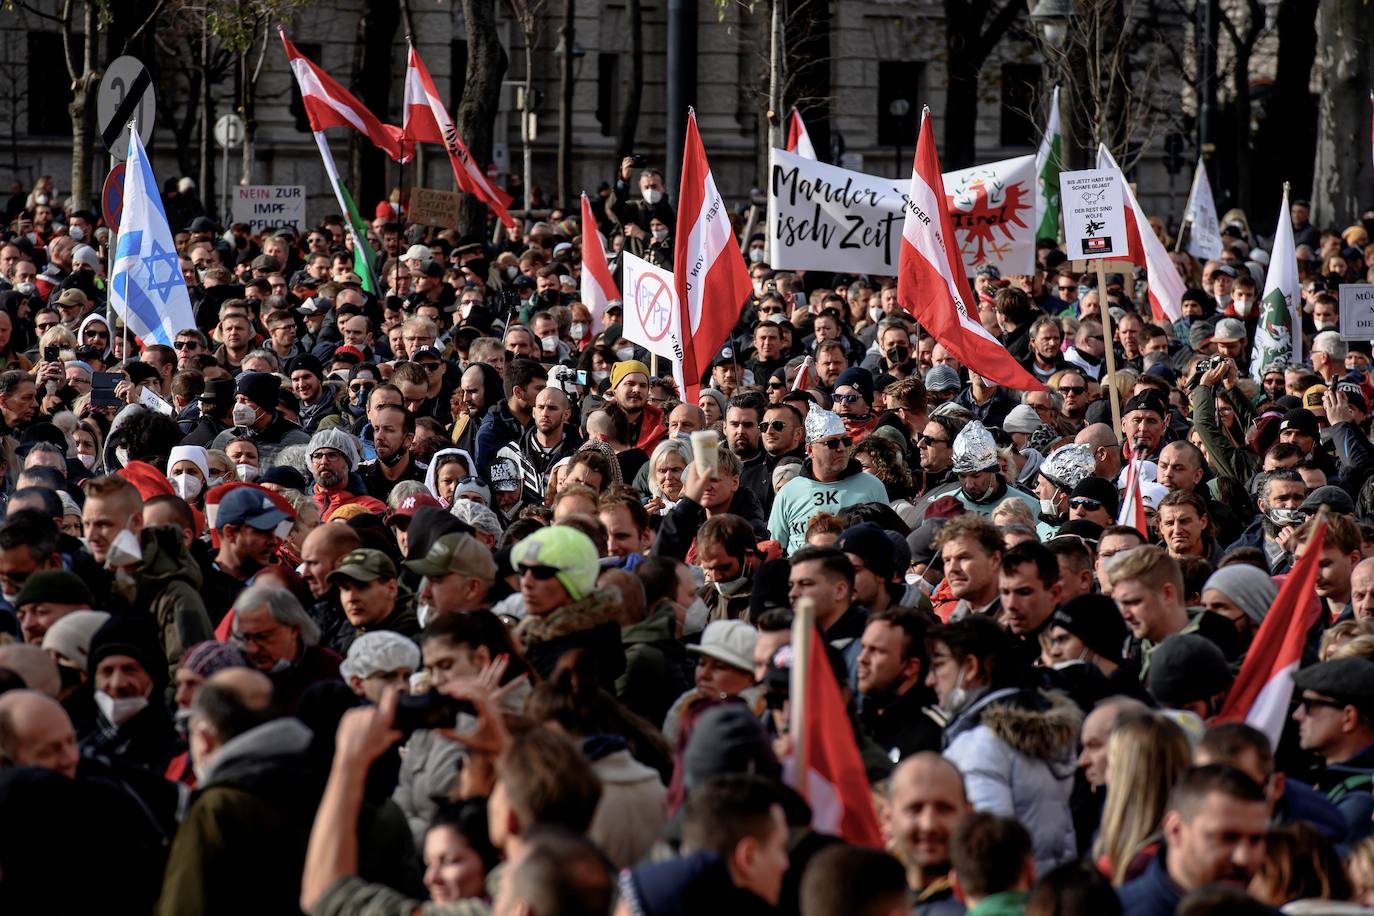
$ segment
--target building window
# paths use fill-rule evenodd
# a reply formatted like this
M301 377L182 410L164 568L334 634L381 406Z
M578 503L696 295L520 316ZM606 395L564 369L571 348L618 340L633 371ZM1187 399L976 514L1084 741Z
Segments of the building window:
M308 133L312 131L306 114L297 80L293 78L289 81L291 97L289 105L289 110L294 119L296 128L299 132ZM320 56L323 46L319 43L298 42L293 42L300 55L317 64L321 64Z
M1002 67L1000 121L1000 143L1004 147L1037 146L1039 141L1039 129L1032 116L1041 80L1041 68L1036 64L1004 63Z
M68 109L74 97L64 57L62 38L58 33L32 32L27 35L28 60L32 65L27 75L27 92L28 133L35 135L71 136L72 125ZM73 52L80 61L83 53L84 39L82 35L72 35Z
M598 59L597 109L595 114L600 124L602 136L615 136L618 126L618 115L620 108L620 93L619 54L599 53Z
M921 81L924 66L921 62L898 61L880 61L878 77L878 144L889 146L915 146L920 115Z
M449 111L456 124L457 112L462 100L466 82L466 70L468 59L468 45L466 39L451 41L450 76L450 98Z

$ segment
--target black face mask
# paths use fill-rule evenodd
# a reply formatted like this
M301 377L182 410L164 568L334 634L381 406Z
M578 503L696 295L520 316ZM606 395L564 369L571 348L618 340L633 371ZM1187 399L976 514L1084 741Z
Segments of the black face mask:
M382 456L379 452L376 457L380 463L387 467L394 467L400 464L406 457L408 453L407 448L403 446L390 456Z
M910 359L910 349L899 345L891 347L887 350L885 355L889 364L896 366L904 365Z

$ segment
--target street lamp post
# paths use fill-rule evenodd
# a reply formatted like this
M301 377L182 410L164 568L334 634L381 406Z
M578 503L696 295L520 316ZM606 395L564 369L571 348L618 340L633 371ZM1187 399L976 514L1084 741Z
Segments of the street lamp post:
M585 51L575 40L574 17L574 0L565 0L565 20L554 54L560 65L560 93L558 167L558 203L565 208L571 207L573 191L572 184L572 128L571 124L575 78L580 71Z

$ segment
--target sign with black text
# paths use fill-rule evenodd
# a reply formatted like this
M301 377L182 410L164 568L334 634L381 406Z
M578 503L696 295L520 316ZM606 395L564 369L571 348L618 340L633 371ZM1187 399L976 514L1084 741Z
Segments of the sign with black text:
M1108 169L1091 169L1060 173L1061 202L1067 253L1071 259L1096 259L1129 256L1129 247L1126 232L1126 215L1116 171Z
M1341 338L1349 340L1374 340L1374 284L1341 284L1339 288L1339 330Z
M299 232L304 230L306 225L306 195L304 186L249 185L233 188L232 215L233 221L249 224L251 234L256 234L265 229L290 227Z

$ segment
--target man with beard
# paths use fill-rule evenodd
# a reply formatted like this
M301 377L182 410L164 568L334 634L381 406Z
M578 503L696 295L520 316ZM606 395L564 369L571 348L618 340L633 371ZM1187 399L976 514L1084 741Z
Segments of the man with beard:
M872 353L864 362L863 366L876 374L887 374L898 380L914 376L920 378L911 342L910 331L906 323L898 318L886 318L879 323L876 338L876 352Z
M407 480L424 481L427 468L416 460L412 454L416 425L415 414L403 407L386 405L376 411L373 429L376 458L360 466L359 471L368 493L385 503L397 483Z
M1240 547L1257 547L1262 549L1269 572L1275 576L1288 572L1293 564L1293 532L1305 519L1300 507L1306 498L1308 490L1298 471L1288 468L1279 468L1260 475L1255 488L1260 513L1238 540L1230 545L1225 552L1230 553Z
M629 444L649 454L665 433L663 410L647 402L650 372L648 367L640 361L632 359L617 361L611 369L610 382L611 398L625 410L629 423Z
M962 423L953 417L929 417L915 439L917 451L919 474L916 479L917 494L924 495L942 487L954 480L953 463L953 442L963 427Z
M474 361L467 366L460 378L458 391L454 397L461 396L461 408L457 410L453 426L452 441L455 447L462 449L471 454L475 451L477 432L488 409L502 399L502 384L500 371L488 364Z
M930 705L933 697L924 683L927 667L924 644L928 618L916 611L894 607L870 615L863 631L857 669L857 685L863 700L861 719L864 729L894 763L922 751L940 751L943 725Z
M889 802L893 840L907 868L907 883L915 897L915 912L928 916L955 916L964 912L963 905L955 898L949 876L950 867L949 846L956 826L972 809L965 792L962 775L954 765L935 752L922 752L903 760L890 779Z
M725 436L729 448L740 460L742 467L740 486L754 492L766 514L771 507L774 495L771 483L771 470L767 456L761 446L761 425L763 410L763 399L753 394L742 394L731 398L725 417Z
M1023 367L1033 374L1039 382L1047 382L1054 374L1071 367L1064 359L1061 349L1063 336L1058 320L1049 314L1036 319L1030 326L1029 337L1030 354L1022 363Z
M220 536L220 548L206 572L202 595L211 621L219 622L233 605L235 598L258 572L272 561L279 540L274 529L289 518L263 491L255 487L238 487L226 494L220 502L215 524Z
M359 448L355 438L342 430L330 427L318 432L309 440L308 455L311 473L314 479L311 495L320 512L321 519L327 521L332 513L342 506L358 503L367 507L371 511L384 511L385 504L369 495L360 477L353 476L359 465ZM390 415L393 409L404 409L397 405L383 404L374 408L374 416L379 418L384 414Z
M485 474L497 453L508 444L519 441L524 433L531 427L535 403L539 393L547 387L548 373L543 366L531 359L520 358L511 361L506 368L503 384L504 400L498 402L488 410L476 438L478 473ZM647 369L644 380L647 389Z
M943 496L953 496L970 512L989 515L1002 500L1010 496L1022 499L1035 512L1040 508L1035 498L1022 491L1009 487L1001 472L995 442L986 427L978 420L970 420L955 437L951 454L951 467L955 480L928 491L915 506L921 520L932 503Z
M292 593L274 584L255 584L241 593L234 601L232 639L242 650L251 667L266 674L272 682L277 706L285 714L293 714L301 694L314 683L339 681L342 657L319 644L320 629ZM316 531L345 526L321 525Z
M287 374L300 405L299 415L301 428L310 435L316 432L324 418L340 416L337 400L340 385L335 382L323 383L324 373L320 360L309 354L301 354L290 361Z
M1055 387L1061 399L1060 414L1064 421L1075 431L1083 427L1085 414L1090 401L1087 392L1087 375L1075 369L1061 373Z
M533 406L533 422L518 441L504 446L497 454L497 458L517 465L523 485L523 500L541 504L548 487L551 470L559 461L574 454L582 444L583 440L575 425L569 423L572 411L568 396L560 388L546 387L538 393Z

